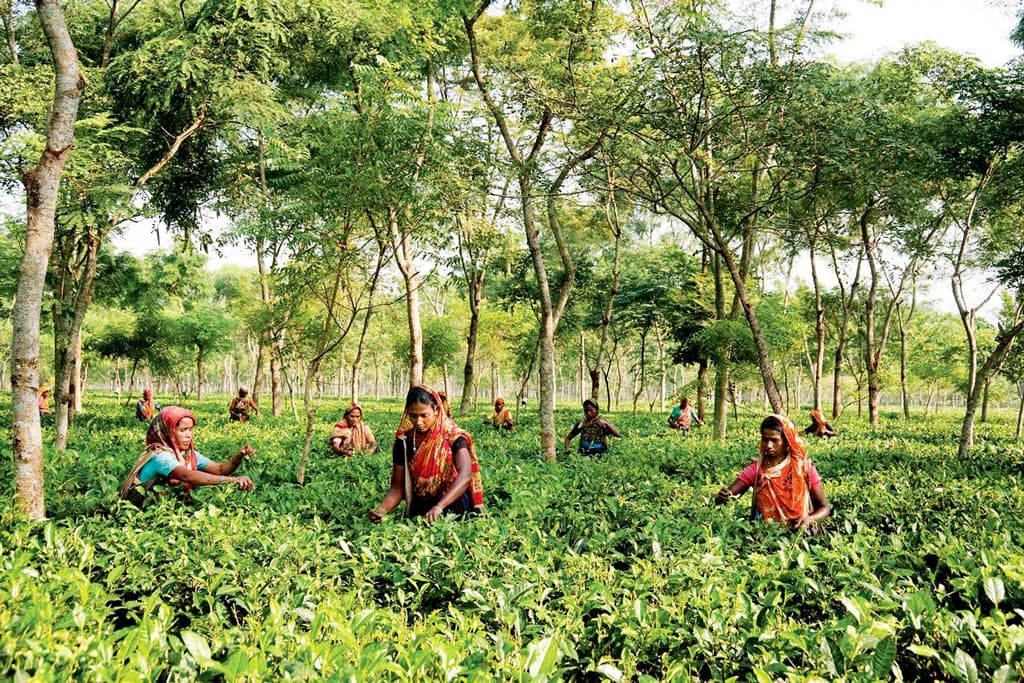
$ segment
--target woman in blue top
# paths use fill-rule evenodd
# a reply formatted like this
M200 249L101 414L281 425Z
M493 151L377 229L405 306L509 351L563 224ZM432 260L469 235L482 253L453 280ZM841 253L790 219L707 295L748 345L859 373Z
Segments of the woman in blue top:
M192 431L196 422L194 414L189 410L176 406L170 406L162 409L152 421L146 436L147 447L122 485L119 496L142 508L149 493L158 485L180 486L186 498L190 498L190 490L196 486L223 484L235 484L240 490L253 490L254 485L250 478L245 476L237 477L231 476L245 457L255 455L254 449L248 444L234 454L230 460L222 462L212 461L195 450Z

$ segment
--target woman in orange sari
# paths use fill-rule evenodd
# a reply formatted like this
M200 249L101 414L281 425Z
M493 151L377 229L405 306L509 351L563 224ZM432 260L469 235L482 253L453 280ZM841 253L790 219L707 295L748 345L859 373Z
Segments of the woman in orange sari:
M378 523L405 499L407 517L423 516L428 523L434 523L442 514L463 515L483 512L483 493L480 472L471 437L445 414L441 398L425 386L415 386L409 390L393 448L390 487L381 503L370 511L371 521Z
M804 433L808 435L812 435L820 437L835 437L836 433L833 427L824 417L820 410L814 409L810 413L812 424L805 429Z
M754 487L756 516L786 524L793 530L803 530L828 517L831 511L824 492L821 480L813 464L807 457L805 448L792 423L783 415L771 415L762 420L759 457L739 474L732 484L718 491L716 502L721 504L740 496L749 488Z
M343 415L343 419L335 424L329 444L334 453L344 456L352 456L356 450L370 455L377 451L377 443L371 429L363 420L363 412L360 406L353 402Z
M499 396L494 403L494 415L484 419L484 424L492 424L495 430L500 429L504 429L507 431L514 431L514 426L513 419L510 411L506 406L505 400Z

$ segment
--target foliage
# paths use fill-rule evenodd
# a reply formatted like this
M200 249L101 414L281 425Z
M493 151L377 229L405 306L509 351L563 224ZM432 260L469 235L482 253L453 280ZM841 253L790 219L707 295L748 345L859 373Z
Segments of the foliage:
M141 676L166 680L220 679L470 680L882 680L987 680L1013 673L1021 654L1017 611L1024 600L1024 566L1019 542L1024 504L1020 476L1024 452L1004 438L1005 421L984 425L975 458L956 461L949 451L955 437L947 416L910 423L887 420L873 432L857 421L842 420L839 439L810 445L836 513L824 538L800 538L745 519L745 499L730 507L709 506L710 497L744 465L757 446L752 432L759 416L743 416L733 442L715 446L701 430L684 440L665 433L660 416L608 415L625 434L604 459L568 458L555 467L538 461L530 435L536 413L522 413L522 429L508 436L466 423L475 436L485 478L487 517L462 523L445 520L431 528L396 515L373 527L365 513L383 494L390 468L386 436L401 411L397 402L369 403L364 409L386 452L359 460L314 456L305 488L293 485L292 472L302 433L289 422L263 416L248 425L227 422L224 396L196 405L198 446L208 456L223 458L244 442L254 443L259 455L244 466L258 486L250 495L220 487L198 489L193 507L170 495L143 512L113 502L117 485L141 446L143 426L110 398L97 398L71 451L47 454L49 522L34 526L4 514L0 592L0 676L14 678ZM316 428L325 435L344 404L324 402ZM560 430L578 418L576 407L558 414Z

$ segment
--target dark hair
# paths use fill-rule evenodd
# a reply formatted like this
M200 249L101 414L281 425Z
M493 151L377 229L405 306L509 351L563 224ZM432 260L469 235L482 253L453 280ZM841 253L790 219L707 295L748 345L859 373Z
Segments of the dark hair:
M596 401L589 399L584 400L582 405L585 409L588 406L594 407L595 411L599 411L599 407Z
M689 403L688 401L688 397L684 396L681 400L680 404L680 408L683 408L688 407Z
M243 397L247 396L248 392L248 390L244 387L240 387L238 390L238 395L239 397Z
M435 395L426 388L421 386L413 386L407 394L405 405L408 408L415 404L428 405L438 408L439 404Z
M783 425L775 415L768 415L762 422L760 426L761 430L769 429L770 430L778 431L782 434L784 432Z

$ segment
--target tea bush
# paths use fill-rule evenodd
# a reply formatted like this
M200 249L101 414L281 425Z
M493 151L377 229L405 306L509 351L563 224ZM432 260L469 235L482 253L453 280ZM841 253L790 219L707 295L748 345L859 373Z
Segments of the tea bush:
M1014 680L1024 671L1024 496L1020 487L1024 448L1008 439L1009 422L984 424L971 459L955 459L956 419L886 420L877 430L844 418L838 439L810 444L835 512L823 537L802 537L746 519L750 498L718 508L710 500L755 454L757 419L741 415L726 445L714 444L703 429L686 438L663 427L664 415L610 415L625 435L604 458L563 457L554 465L538 459L536 414L525 413L515 434L495 433L474 417L463 422L476 437L484 478L488 516L462 523L444 519L432 527L394 515L375 527L366 514L382 497L391 470L388 447L401 408L396 402L370 402L364 412L384 448L376 457L329 458L324 441L343 404L324 400L305 487L293 483L303 435L291 418L262 417L246 425L227 422L225 397L198 404L197 444L204 454L220 460L248 441L259 454L242 467L258 486L251 494L216 486L197 490L192 506L169 496L141 512L115 500L118 485L140 451L145 426L111 397L92 397L88 412L75 419L71 451L46 453L47 523L33 525L15 518L8 503L0 532L0 677L6 680L133 681L311 679L366 681L611 681ZM10 444L9 405L3 405L0 444ZM558 416L563 435L579 415L568 406ZM2 483L4 499L13 499L11 474Z

